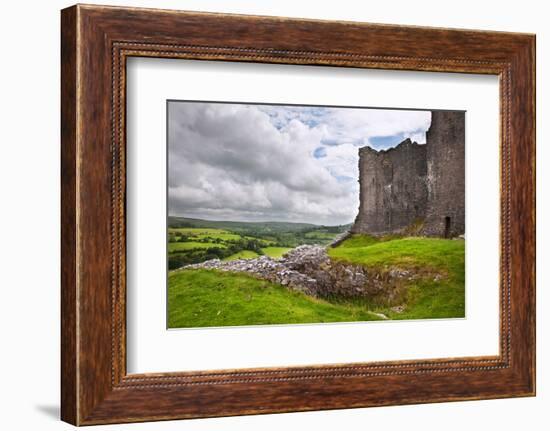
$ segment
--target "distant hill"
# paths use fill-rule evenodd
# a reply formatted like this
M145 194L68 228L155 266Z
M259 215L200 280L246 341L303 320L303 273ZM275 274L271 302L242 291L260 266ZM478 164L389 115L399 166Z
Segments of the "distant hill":
M216 258L223 259L250 258L260 255L279 257L290 249L305 244L329 245L339 235L350 228L350 225L332 226L325 226L306 223L278 222L257 222L217 221L183 217L169 216L168 221L168 235L169 269L174 269L189 264L197 263Z
M280 222L275 221L269 222L251 222L229 221L219 221L207 220L183 217L168 216L168 226L174 228L212 228L228 230L236 232L260 232L264 233L295 232L320 229L334 230L334 232L340 232L347 229L352 225L332 226L325 226L306 223Z

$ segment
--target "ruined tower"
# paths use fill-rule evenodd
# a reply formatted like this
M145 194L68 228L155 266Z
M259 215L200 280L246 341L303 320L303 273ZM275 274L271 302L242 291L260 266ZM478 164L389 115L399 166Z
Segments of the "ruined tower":
M427 177L428 203L424 228L424 234L429 236L452 237L464 234L465 230L465 113L458 111L432 111L431 125L426 135L427 146Z
M428 193L425 182L427 171L426 146L414 143L407 139L394 148L380 151L373 150L369 147L364 147L359 150L360 160L359 166L360 200L359 212L352 230L354 232L364 232L376 235L403 230L417 220L425 218Z
M378 235L401 232L413 225L422 226L422 234L430 236L453 237L464 233L464 165L464 123L465 113L460 111L432 111L432 123L426 135L426 145L420 145L407 139L394 148L378 151L366 146L359 150L359 168L360 200L359 211L351 232Z

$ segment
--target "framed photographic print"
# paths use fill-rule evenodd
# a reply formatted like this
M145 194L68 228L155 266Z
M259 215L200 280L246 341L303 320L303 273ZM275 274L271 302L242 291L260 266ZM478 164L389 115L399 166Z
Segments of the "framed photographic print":
M526 396L535 394L535 88L534 35L79 5L62 10L62 420L80 425Z
M225 103L170 100L167 105L168 137L168 328L343 322L398 319L465 318L465 189L465 111L420 111L339 107Z

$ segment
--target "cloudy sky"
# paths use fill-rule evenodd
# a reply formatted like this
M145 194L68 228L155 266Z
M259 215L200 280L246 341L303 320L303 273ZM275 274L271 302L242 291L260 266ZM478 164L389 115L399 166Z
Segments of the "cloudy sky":
M168 105L168 180L169 214L214 220L265 221L288 221L332 225L350 223L355 218L358 208L358 148L367 145L379 150L392 147L408 137L421 144L425 143L425 133L431 123L430 111L418 111L232 104L170 101Z

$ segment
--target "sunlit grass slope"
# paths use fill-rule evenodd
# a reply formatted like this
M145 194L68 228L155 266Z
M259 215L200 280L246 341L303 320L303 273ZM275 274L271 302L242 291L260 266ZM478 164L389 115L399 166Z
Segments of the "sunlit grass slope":
M407 298L405 311L401 313L394 312L389 308L380 307L375 310L381 312L394 319L411 319L465 317L465 240L456 240L418 237L393 239L383 238L379 239L364 235L355 235L342 243L339 247L328 250L331 258L382 270L394 268L411 269L425 276L411 282L407 289Z
M346 304L333 304L307 296L301 293L292 291L281 285L260 280L249 275L209 270L184 270L170 272L169 277L168 302L168 325L171 328L250 325L312 323L377 320L381 318L369 312L365 307Z
M258 279L243 273L233 273L210 270L179 270L170 272L168 293L169 307L168 324L170 328L224 326L365 321L381 319L380 313L391 319L464 318L465 302L465 267L464 241L426 238L375 238L367 236L352 236L337 247L329 249L330 258L351 263L364 265L373 272L390 270L396 268L413 270L418 277L407 282L403 311L398 313L391 305L384 305L368 299L350 300L335 298L320 300L288 289L283 286Z

